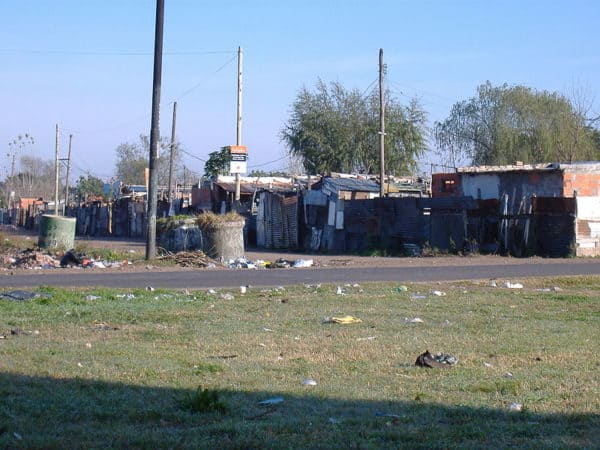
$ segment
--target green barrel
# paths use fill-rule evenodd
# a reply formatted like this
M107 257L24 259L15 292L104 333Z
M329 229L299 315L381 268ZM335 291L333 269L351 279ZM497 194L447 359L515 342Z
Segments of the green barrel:
M41 216L38 244L39 247L44 248L53 248L67 250L74 248L74 243L76 224L76 218L66 217L46 214Z

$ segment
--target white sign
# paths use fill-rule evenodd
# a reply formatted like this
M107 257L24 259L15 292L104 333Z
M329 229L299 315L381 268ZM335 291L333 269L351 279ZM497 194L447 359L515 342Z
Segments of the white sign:
M247 171L247 162L245 161L230 161L230 173L234 174L239 173L239 174L246 173Z

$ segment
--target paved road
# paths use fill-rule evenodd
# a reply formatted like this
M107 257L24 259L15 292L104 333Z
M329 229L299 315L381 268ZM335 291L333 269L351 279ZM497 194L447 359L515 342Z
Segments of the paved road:
M311 283L350 283L376 281L410 282L500 278L516 280L531 277L567 275L600 275L600 260L585 260L567 259L541 264L525 261L512 264L459 266L455 265L428 267L411 266L403 267L367 268L363 267L343 268L249 270L248 269L228 270L196 270L125 272L106 271L102 272L83 271L75 273L57 271L48 273L31 273L0 276L0 287L24 288L43 285L50 286L76 287L81 286L101 286L127 288L142 288L148 286L159 288L212 288L235 287L243 285L260 286L272 286Z

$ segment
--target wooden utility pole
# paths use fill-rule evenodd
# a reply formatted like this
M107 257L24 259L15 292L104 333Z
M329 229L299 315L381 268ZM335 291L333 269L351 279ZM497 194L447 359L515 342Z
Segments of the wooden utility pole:
M168 179L168 198L170 202L172 199L172 195L173 191L172 186L173 164L174 156L175 141L176 119L176 115L177 103L176 100L173 104L172 125L171 141L170 148L169 166Z
M59 199L59 180L60 170L59 163L60 165L59 156L59 126L57 122L56 126L55 137L55 186L54 203L55 201L54 214L59 215L58 209Z
M383 53L383 49L380 49L379 54L379 83L380 105L380 129L379 133L380 151L380 197L384 198L385 192L385 187L384 183L385 179L385 152L384 148L385 142L385 117L384 94L384 74Z
M160 138L159 119L162 67L163 37L164 11L164 0L157 0L156 5L155 36L154 56L153 79L152 110L149 159L149 184L147 196L148 208L147 240L146 243L146 259L153 259L156 254L156 226L157 204L157 175L158 149Z
M238 65L237 88L237 115L236 138L236 145L241 147L242 143L242 61L243 55L241 45L238 49ZM240 194L241 188L240 174L236 172L235 177L235 201L239 202L240 198Z

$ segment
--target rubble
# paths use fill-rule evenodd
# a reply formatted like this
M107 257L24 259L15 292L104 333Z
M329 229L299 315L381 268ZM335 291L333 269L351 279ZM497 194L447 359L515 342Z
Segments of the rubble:
M173 262L181 267L204 268L216 268L221 264L209 257L203 251L182 251L184 252L170 253L157 257L157 260L164 261Z

